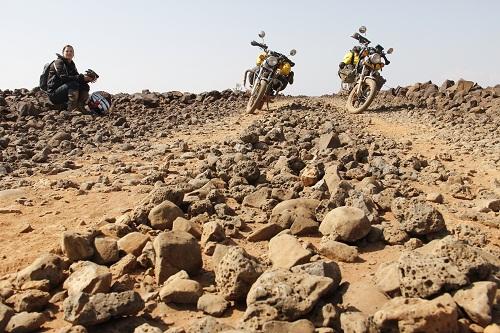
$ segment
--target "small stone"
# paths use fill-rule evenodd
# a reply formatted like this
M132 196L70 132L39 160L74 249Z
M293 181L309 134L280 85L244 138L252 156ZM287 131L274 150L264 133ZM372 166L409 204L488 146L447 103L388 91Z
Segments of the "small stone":
M6 332L13 333L23 333L34 332L40 329L41 326L46 322L47 318L43 313L31 312L20 312L22 313L15 314L9 321L6 327Z
M118 246L119 250L124 252L128 254L132 254L136 257L140 255L144 247L149 240L149 237L139 232L133 232L121 238L118 242Z
M222 316L229 306L229 302L226 301L222 296L218 295L208 294L203 294L198 300L197 305L197 309L205 313L213 316L218 317Z

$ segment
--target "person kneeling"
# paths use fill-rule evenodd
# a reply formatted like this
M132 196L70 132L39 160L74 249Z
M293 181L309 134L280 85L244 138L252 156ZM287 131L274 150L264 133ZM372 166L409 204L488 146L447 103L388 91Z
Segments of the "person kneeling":
M47 89L49 100L55 104L67 104L67 111L77 110L85 113L85 105L89 96L89 82L95 82L97 78L94 76L78 73L75 63L73 62L74 50L71 45L66 45L62 51L62 55L57 54L57 58L50 67L47 82Z

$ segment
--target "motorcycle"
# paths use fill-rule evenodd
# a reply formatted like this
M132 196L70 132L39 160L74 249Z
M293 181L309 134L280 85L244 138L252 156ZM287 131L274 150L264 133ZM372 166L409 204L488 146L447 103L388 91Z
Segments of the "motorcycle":
M359 28L359 33L354 33L351 37L357 40L361 46L361 50L359 54L360 58L359 62L354 66L353 73L356 76L352 83L343 83L343 89L346 89L349 93L346 104L347 110L352 113L361 113L367 109L373 101L378 92L386 81L379 72L385 66L390 64L390 61L386 58L386 54L393 54L393 48L389 48L386 53L380 44L373 47L368 45L372 42L360 34L366 34L366 27L363 26Z
M259 47L264 51L257 57L257 66L256 68L245 71L243 82L243 86L250 91L250 95L246 109L247 113L252 113L258 109L262 109L264 102L276 96L281 91L285 89L288 84L293 84L293 79L294 73L291 69L296 64L283 54L270 50L264 41L265 32L261 31L258 36L262 39L262 43L252 41L250 45ZM288 55L292 56L296 55L296 50L292 49ZM249 85L247 88L247 78Z

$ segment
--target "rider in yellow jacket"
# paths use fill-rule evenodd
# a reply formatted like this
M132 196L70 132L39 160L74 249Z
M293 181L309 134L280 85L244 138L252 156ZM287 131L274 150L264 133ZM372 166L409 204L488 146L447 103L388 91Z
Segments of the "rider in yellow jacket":
M354 65L354 66L358 64L360 58L360 54L358 53L362 50L359 46L355 46L352 50L348 51L345 55L342 61L339 65L340 70L346 66L347 65Z

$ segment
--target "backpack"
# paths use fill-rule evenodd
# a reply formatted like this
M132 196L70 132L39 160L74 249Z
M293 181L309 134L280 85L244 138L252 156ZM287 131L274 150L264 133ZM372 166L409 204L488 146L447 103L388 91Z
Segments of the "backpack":
M46 64L45 63L42 74L40 75L39 86L41 90L47 92L48 86L48 78L50 70L51 65L55 62L55 60L51 62Z

